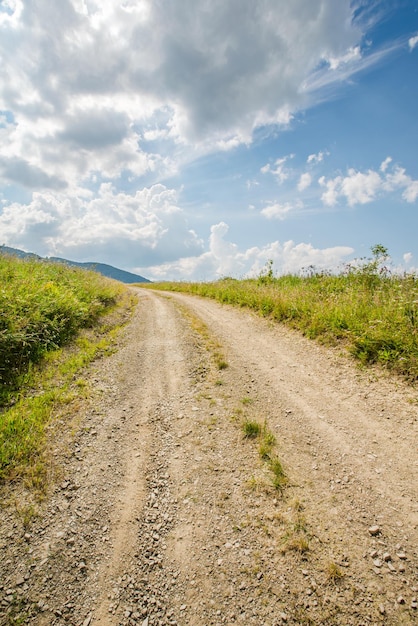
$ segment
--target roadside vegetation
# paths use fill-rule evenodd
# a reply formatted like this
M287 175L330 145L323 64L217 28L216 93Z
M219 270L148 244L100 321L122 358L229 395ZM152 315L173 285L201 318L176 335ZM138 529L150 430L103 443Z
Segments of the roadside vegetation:
M258 278L241 280L226 278L210 283L159 283L148 286L154 289L185 292L213 298L223 303L250 308L262 315L286 324L300 331L306 336L328 345L342 345L363 365L377 363L401 375L413 382L418 380L418 274L393 274L387 264L389 259L387 248L378 244L372 248L372 258L360 260L348 265L338 274L308 268L300 275L274 276L272 261L268 262Z
M111 349L114 333L127 313L114 314L118 304L121 312L129 309L129 298L124 285L104 278L96 273L55 263L0 255L0 481L31 474L33 483L43 484L45 467L41 461L45 444L46 430L52 416L63 415L76 397L83 393L88 384L81 376L82 369L95 358Z

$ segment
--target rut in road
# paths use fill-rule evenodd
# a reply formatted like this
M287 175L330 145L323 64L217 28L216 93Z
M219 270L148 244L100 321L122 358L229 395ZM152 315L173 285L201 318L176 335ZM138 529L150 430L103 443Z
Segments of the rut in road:
M354 626L373 624L413 624L417 622L417 409L415 391L395 381L357 370L346 358L246 312L195 297L138 290L139 304L115 354L90 369L96 395L80 414L80 427L63 462L63 478L28 531L22 528L10 508L4 511L0 533L1 550L0 623L9 624L25 614L25 623L38 625L195 626L230 624L316 624ZM269 464L259 456L259 439L244 439L242 421L256 421L276 437L275 451L285 467L289 483L282 492L273 487ZM230 366L220 371L213 356L214 345Z
M162 300L154 298L142 311L143 325L140 347L135 343L128 345L124 361L125 375L132 376L132 357L137 359L141 373L139 379L135 377L135 387L129 401L139 419L137 423L141 446L133 448L125 470L123 490L119 502L118 510L119 516L112 520L112 554L99 578L100 598L93 623L102 624L118 624L118 618L111 618L119 604L119 590L114 591L115 581L126 575L127 564L133 553L135 558L133 569L137 568L136 560L141 559L141 569L161 563L161 556L154 557L162 526L166 529L171 525L173 502L167 494L167 464L158 461L164 439L162 407L167 405L167 401L179 393L183 381L187 380L187 373L184 369L184 357L179 349L181 334L173 316L168 314L166 306ZM152 591L150 581L142 579L141 597L137 598L136 605L144 596L147 601L141 603L144 615L147 614L148 595L155 598L158 594ZM169 404L171 412L176 412L178 408L175 401ZM147 532L147 526L156 528L156 532ZM165 503L165 510L161 510L161 500ZM132 349L138 353L132 356Z

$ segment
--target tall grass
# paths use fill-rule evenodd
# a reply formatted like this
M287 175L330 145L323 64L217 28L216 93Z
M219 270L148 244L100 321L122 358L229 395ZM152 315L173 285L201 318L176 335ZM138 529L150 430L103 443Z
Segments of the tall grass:
M411 381L418 380L418 276L414 274L392 275L382 264L378 254L373 259L356 266L347 267L339 275L313 271L308 275L289 275L274 277L271 266L256 279L238 280L227 278L211 283L165 283L153 284L151 288L186 292L213 298L223 303L250 308L261 314L299 330L308 337L329 345L344 345L356 359L365 364L378 363L404 376Z
M25 476L36 489L41 490L46 486L46 462L48 446L47 426L53 416L62 415L76 398L79 391L75 377L82 368L99 355L112 351L113 338L131 305L129 294L123 285L92 272L59 264L35 260L26 260L0 255L0 482ZM71 350L67 351L60 348L71 341ZM121 304L115 312L114 305ZM109 317L101 317L109 311ZM36 363L43 367L33 367Z
M115 302L123 287L117 283L103 278L99 274L59 264L31 259L27 260L0 254L0 406L7 403L32 365L39 362L46 353L63 345L76 334L79 329L93 324L105 309Z

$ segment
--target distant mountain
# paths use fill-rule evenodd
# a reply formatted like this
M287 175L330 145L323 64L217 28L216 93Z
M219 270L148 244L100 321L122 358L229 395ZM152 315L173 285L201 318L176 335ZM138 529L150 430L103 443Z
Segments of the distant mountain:
M151 281L139 275L119 269L110 265L93 262L88 262L82 263L55 257L51 257L44 260L48 260L82 268L98 272L104 276L114 279L127 284L138 283L150 283ZM21 250L4 246L0 246L0 254L2 253L17 256L21 258L31 257L41 260L44 258L32 253L28 253Z

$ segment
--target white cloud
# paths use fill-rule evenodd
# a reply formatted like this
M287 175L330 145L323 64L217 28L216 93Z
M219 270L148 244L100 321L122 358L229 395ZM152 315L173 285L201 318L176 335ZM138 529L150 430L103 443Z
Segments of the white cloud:
M418 196L418 180L414 180L408 175L406 173L405 169L395 165L392 172L389 172L386 177L386 189L389 191L399 188L403 189L402 197L408 202L411 203L415 202Z
M141 267L135 269L140 273L146 273L147 277L157 280L175 280L180 278L190 280L211 280L225 276L242 277L257 276L269 259L273 260L274 270L280 274L296 273L310 266L314 266L318 269L337 269L354 251L351 247L338 246L330 248L320 249L315 248L310 244L302 243L296 244L292 240L282 243L275 241L262 247L253 247L241 251L237 245L226 240L229 228L226 223L222 222L212 226L209 241L209 250L198 256L183 258L173 262L145 268Z
M398 189L403 189L402 196L407 202L414 203L418 196L418 180L413 180L410 176L406 174L405 169L398 166L390 168L392 161L391 157L387 157L382 163L380 167L383 177L377 172L370 169L365 173L357 171L352 168L348 169L348 175L344 177L339 175L332 179L326 179L323 175L318 181L321 186L326 188L321 197L324 204L328 206L335 206L338 202L340 198L344 198L349 205L364 204L374 201L378 195L385 193L390 193Z
M412 253L408 252L403 255L403 259L406 265L410 265L412 263L413 257Z
M380 169L381 172L386 172L388 168L392 161L392 159L391 157L387 157L381 164Z
M269 173L273 175L276 179L279 184L283 183L289 178L291 174L291 170L285 166L286 162L294 157L294 154L279 158L275 162L273 167L269 164L267 164L260 169L261 173L265 174Z
M202 251L202 242L188 225L182 210L178 205L178 196L176 191L160 185L141 189L132 195L115 191L110 183L102 184L96 197L81 197L47 192L35 193L31 202L25 205L14 203L4 207L0 219L0 228L3 243L30 251L34 251L43 256L61 256L75 260L93 260L110 263L126 269L133 264L158 262L168 258L177 258L182 254L194 254Z
M125 169L137 176L166 164L169 148L182 146L193 154L209 150L229 150L242 143L249 143L257 125L288 124L294 112L310 104L301 86L323 59L330 59L331 65L355 65L361 32L353 17L353 8L349 0L300 0L291 4L286 0L265 0L262 4L249 0L231 0L227 3L190 0L174 3L170 0L133 2L66 0L58 4L40 0L35 3L24 3L19 0L4 0L0 14L0 85L0 110L13 112L17 127L12 150L3 156L25 160L43 174L44 181L64 178L68 184L75 185L96 169L106 178L115 178ZM144 155L140 147L142 137L150 141L166 140L165 153Z
M300 179L298 185L298 191L302 191L306 189L310 186L312 182L312 178L311 174L307 173L303 173L300 177Z
M322 162L325 156L329 154L330 153L321 151L316 154L310 154L307 159L307 163L310 164L316 164Z
M346 51L345 53L339 56L328 56L327 60L332 71L333 70L337 70L340 66L349 64L360 60L362 55L359 46L355 46Z
M418 45L418 35L414 35L416 36L411 37L408 42L409 43L409 47L411 51Z
M326 187L326 191L322 195L323 203L329 206L334 206L338 201L338 197L344 197L350 206L357 204L364 204L373 201L378 193L382 188L383 182L378 173L370 169L367 173L359 172L349 168L347 177L338 176L331 180L326 181L323 176L319 181L320 185Z
M330 180L326 180L324 175L318 181L320 186L326 187L326 191L322 194L321 198L325 205L329 206L333 206L337 203L340 192L342 177L338 176L335 178Z
M411 180L407 185L402 195L402 196L407 202L411 203L415 202L418 196L418 180L414 180L414 181Z
M287 218L292 211L303 208L303 204L300 201L293 204L288 202L283 204L277 203L271 203L261 210L260 214L268 219L274 219L283 220Z
M348 172L348 176L344 178L341 184L341 194L345 196L349 205L360 204L364 204L373 201L382 185L382 180L377 172L370 170L366 173L358 172L351 168Z

